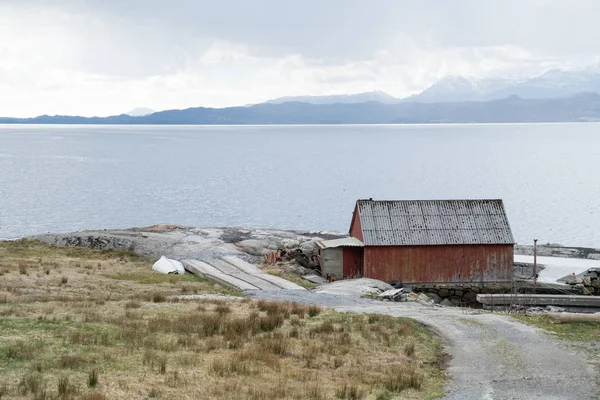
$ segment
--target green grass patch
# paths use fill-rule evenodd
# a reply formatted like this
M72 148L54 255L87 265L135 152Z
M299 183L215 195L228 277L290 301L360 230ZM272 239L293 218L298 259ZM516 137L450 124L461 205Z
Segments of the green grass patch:
M146 272L122 272L110 274L104 274L105 277L118 280L132 281L138 283L147 285L150 284L174 284L184 282L203 282L208 283L208 281L203 279L196 275L189 273L183 275L175 274L164 274L151 270Z
M294 273L278 269L269 269L265 271L271 275L280 277L284 279L288 280L299 285L299 286L303 287L308 290L315 289L318 285L311 282Z
M546 315L538 315L534 316L526 315L513 315L514 318L524 323L542 328L554 334L561 339L573 342L582 342L597 343L600 336L600 324L583 322L559 324L553 323L551 318Z
M83 261L90 260L101 260L120 259L130 261L140 261L146 259L133 252L117 250L99 250L86 247L59 247L50 245L37 240L23 239L12 241L0 241L0 257L29 258L54 258L63 257L76 258Z

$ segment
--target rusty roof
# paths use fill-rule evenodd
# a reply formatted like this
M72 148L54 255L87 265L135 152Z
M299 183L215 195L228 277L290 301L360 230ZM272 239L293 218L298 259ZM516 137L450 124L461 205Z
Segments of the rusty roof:
M439 245L486 244L515 244L504 208L502 200L408 200L392 201L358 200L357 205L365 246Z

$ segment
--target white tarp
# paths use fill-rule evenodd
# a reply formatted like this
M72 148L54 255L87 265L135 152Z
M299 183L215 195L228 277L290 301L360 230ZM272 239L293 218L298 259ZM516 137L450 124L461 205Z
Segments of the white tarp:
M176 273L180 274L184 274L185 272L184 268L181 262L175 260L169 259L163 256L152 266L152 270L165 274Z

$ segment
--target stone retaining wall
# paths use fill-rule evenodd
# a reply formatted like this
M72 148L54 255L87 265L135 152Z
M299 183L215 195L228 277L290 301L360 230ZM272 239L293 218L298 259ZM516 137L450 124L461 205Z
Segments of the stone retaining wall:
M462 284L419 284L411 286L414 293L425 293L437 303L441 303L446 300L457 306L463 305L474 306L480 305L476 299L477 294L498 294L511 293L513 286L511 283L491 283L487 284L479 283L466 283Z
M534 286L531 282L524 282L519 281L515 282L479 283L443 284L416 284L412 286L412 291L416 293L424 293L434 300L435 303L441 303L447 300L446 305L449 302L456 306L469 306L481 307L481 304L476 301L477 294L508 294L513 292L518 293L557 294L565 294L563 290L541 285ZM571 286L570 291L574 294L587 294L600 295L600 290L594 286L586 286L587 291L584 291L582 285ZM600 280L596 280L591 282L599 287Z

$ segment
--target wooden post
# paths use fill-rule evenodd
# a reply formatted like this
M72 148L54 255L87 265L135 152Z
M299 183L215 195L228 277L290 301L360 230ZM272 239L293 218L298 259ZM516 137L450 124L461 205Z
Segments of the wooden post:
M537 283L537 239L534 239L534 256L533 273L533 277L534 285L538 284Z

